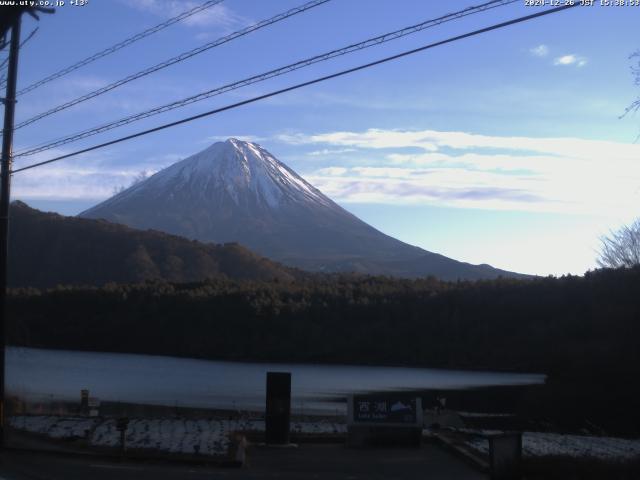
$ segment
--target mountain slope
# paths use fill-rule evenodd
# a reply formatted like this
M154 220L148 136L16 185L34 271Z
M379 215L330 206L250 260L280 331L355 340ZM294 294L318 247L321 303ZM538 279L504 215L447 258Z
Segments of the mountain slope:
M411 277L434 275L443 279L467 279L494 278L500 275L515 275L489 266L477 266L453 260L404 243L377 230L343 209L257 144L231 139L215 144L203 151L177 163L81 214L84 218L100 218L142 229L151 228L206 242L237 242L260 254L289 265L315 271L350 271Z
M119 282L126 283L157 279L175 282L185 282L202 280L206 278L222 278L262 280L290 280L296 275L295 271L254 254L238 244L216 245L204 244L156 231L140 231L124 226L103 221L68 217L38 211L21 202L13 202L11 206L9 285L13 287L51 287L58 284L99 286L109 282Z

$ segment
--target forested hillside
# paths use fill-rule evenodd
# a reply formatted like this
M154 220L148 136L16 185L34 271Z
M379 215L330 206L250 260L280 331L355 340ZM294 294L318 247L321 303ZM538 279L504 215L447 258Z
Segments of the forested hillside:
M21 202L13 202L11 208L11 218L9 264L9 285L15 287L52 287L56 285L82 285L99 286L111 282L127 283L158 279L175 282L184 282L216 278L271 280L275 279L292 279L298 272L259 256L237 244L206 244L151 230L141 231L104 221L61 216L53 213L44 213L29 207Z

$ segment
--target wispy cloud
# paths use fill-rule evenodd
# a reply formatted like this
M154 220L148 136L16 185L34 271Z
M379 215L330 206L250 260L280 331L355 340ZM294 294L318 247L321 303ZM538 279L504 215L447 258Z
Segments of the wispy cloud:
M640 200L640 170L638 164L640 145L574 138L501 137L472 134L467 132L413 131L371 129L363 132L332 132L313 135L291 134L278 138L297 145L320 144L337 147L347 146L367 152L368 164L355 166L328 165L305 176L319 188L338 201L401 204L433 204L452 207L610 215L631 214ZM406 147L418 149L418 153L406 153Z
M13 176L12 196L23 199L72 200L100 200L105 199L113 195L115 189L130 185L142 170L151 175L172 163L184 157L174 154L168 154L123 166L114 165L113 159L109 153L94 152L79 159L72 159L21 172ZM28 162L21 163L15 166L19 167L69 153L67 149L55 149L30 157Z
M298 133L278 135L277 139L293 145L314 144L324 144L336 146L349 146L362 149L396 149L412 147L429 152L435 152L445 147L461 150L478 149L485 149L527 152L536 152L561 156L575 156L592 159L607 158L614 151L617 157L628 160L637 159L640 154L640 145L619 143L607 141L578 139L566 137L548 138L521 137L515 136L490 136L457 131L368 129L362 132L341 131L310 135Z
M214 26L229 29L248 24L249 20L237 14L232 10L223 4L218 4L192 15L181 22L185 25L196 27L209 27ZM183 12L191 9L202 3L189 0L125 0L122 3L138 10L151 13L151 14L165 18L173 17Z
M286 143L297 145L312 143L325 143L338 146L347 146L361 148L371 148L375 149L382 148L416 147L433 151L437 150L437 146L428 140L424 132L370 129L364 132L353 132L341 131L315 135L295 134L286 134L278 135L277 139Z
M327 167L317 170L315 173L315 175L329 176L333 177L334 176L340 176L345 174L349 172L349 169L344 167Z
M418 204L426 204L470 208L480 208L500 210L549 210L554 206L524 185L520 188L510 181L496 174L486 173L473 174L461 169L449 169L427 170L378 168L350 168L343 172L336 168L326 168L305 177L331 197L345 203ZM544 201L546 208L540 208Z
M225 141L230 138L234 138L242 141L253 142L258 142L266 140L268 138L260 136L247 134L233 135L229 135L217 135L209 136L202 140L201 144L202 143L210 144L212 142L216 142Z
M569 54L554 58L554 65L559 66L567 66L571 65L575 66L580 67L587 65L588 61L586 57L581 56L573 54Z
M530 54L537 57L546 57L549 53L549 49L547 45L541 44L535 47L534 47L529 50Z
M324 156L331 156L342 155L347 153L351 153L356 151L356 149L350 148L343 148L341 149L324 149L312 151L306 154L309 156L317 156L315 157Z

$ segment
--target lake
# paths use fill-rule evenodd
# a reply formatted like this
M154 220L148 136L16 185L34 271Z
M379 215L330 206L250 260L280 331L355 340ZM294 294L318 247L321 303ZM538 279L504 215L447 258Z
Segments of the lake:
M345 407L340 398L352 393L439 389L467 389L477 387L541 384L545 381L545 375L420 368L373 366L253 363L201 360L163 356L54 350L14 347L6 347L6 382L8 394L19 396L30 401L79 401L80 389L89 389L91 395L102 400L172 406L262 411L264 407L266 371L284 371L292 373L292 408L296 411L327 413L342 413Z

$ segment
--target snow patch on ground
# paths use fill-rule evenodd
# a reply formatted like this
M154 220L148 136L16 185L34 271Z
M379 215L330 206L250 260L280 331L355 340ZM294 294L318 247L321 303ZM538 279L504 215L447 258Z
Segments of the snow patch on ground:
M127 426L126 439L128 448L172 453L193 454L212 456L223 456L228 454L233 432L263 432L266 424L262 418L241 417L234 419L219 418L201 419L169 418L132 418ZM640 439L632 439L533 432L524 432L523 437L523 457L566 456L577 458L593 458L607 460L627 460L640 458ZM120 444L120 433L116 427L116 420L105 418L67 417L44 415L21 415L9 417L9 424L15 429L46 436L53 439L67 440L80 439L86 441L89 446L117 448ZM346 424L323 419L291 422L291 432L303 434L347 434ZM454 431L467 434L466 445L483 454L489 454L489 442L485 436L502 432L495 430L478 430L462 428Z
M566 456L577 458L592 458L606 460L628 460L640 458L640 439L628 439L609 437L604 437L573 435L567 435L554 433L524 432L523 437L523 457ZM489 440L480 436L475 436L466 441L467 445L483 454L489 454Z
M139 418L132 418L129 423L126 434L127 448L149 450L161 452L218 456L227 454L231 445L231 437L234 432L261 432L265 430L265 420L252 418L226 419ZM117 429L116 419L90 419L78 417L32 416L14 416L8 421L13 428L57 439L85 439L90 446L115 448L120 446L120 433ZM292 422L291 431L295 433L316 434L346 434L346 425L323 420L317 421Z
M63 439L86 438L89 432L93 430L99 421L97 418L74 417L44 416L15 416L9 418L9 423L13 428L43 435L56 439Z
M501 418L514 417L516 414L506 413L489 413L477 412L457 411L458 415L462 417L473 418Z
M317 422L293 422L291 425L291 432L309 434L347 434L347 428L346 424L326 421L319 421Z
M226 454L230 445L230 433L236 429L228 421L214 420L158 419L132 419L129 424L126 435L127 448L151 450L172 453L214 455L222 455ZM120 443L120 433L116 428L116 422L113 418L102 422L95 430L88 440L90 445L96 447L118 447Z

